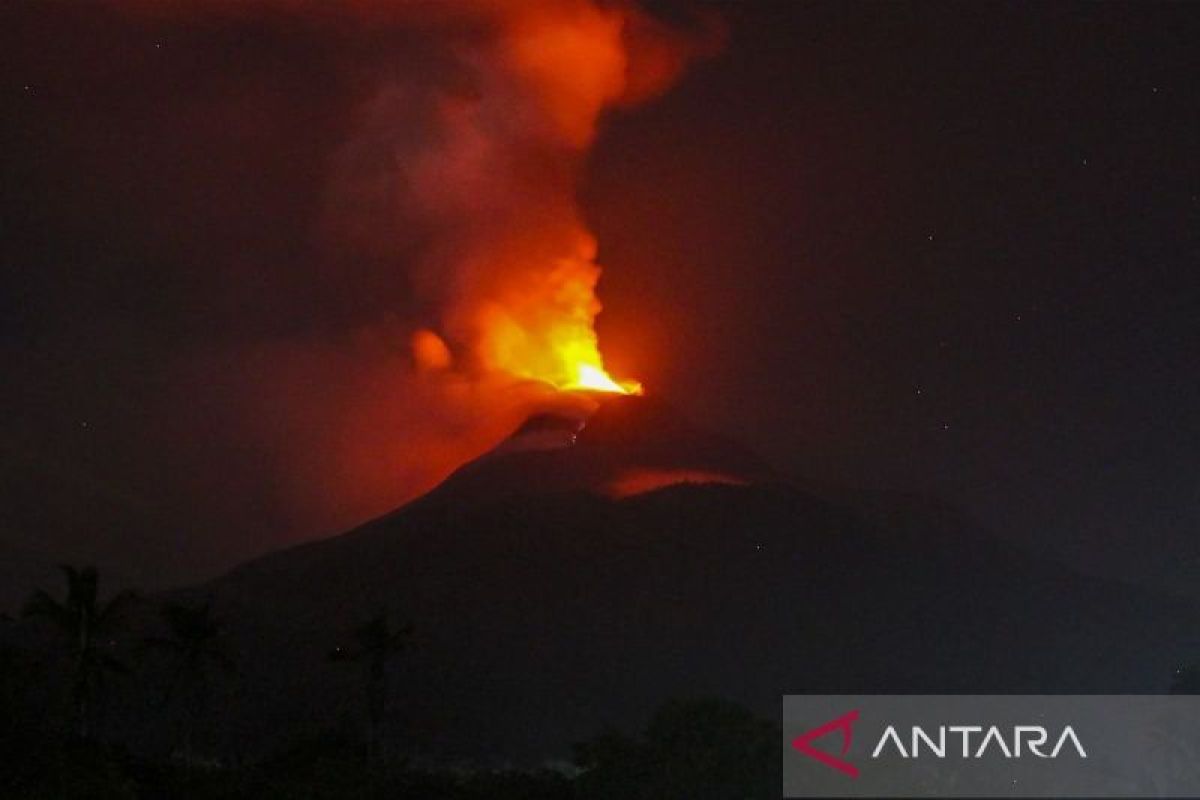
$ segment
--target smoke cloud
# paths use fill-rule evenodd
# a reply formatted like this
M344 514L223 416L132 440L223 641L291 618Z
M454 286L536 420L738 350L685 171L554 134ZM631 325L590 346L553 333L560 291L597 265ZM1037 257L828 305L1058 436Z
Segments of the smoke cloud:
M113 365L112 383L134 399L111 419L123 433L151 438L127 480L143 483L144 495L190 499L202 518L187 525L251 539L230 544L232 556L339 529L383 512L427 488L510 431L533 407L564 401L552 386L570 384L575 363L601 363L593 326L598 311L596 245L575 201L580 172L605 110L648 100L671 86L691 59L713 50L719 29L703 17L682 29L666 25L632 4L569 0L418 2L283 0L144 1L111 4L101 32L147 47L147 54L90 78L92 98L47 146L71 154L46 170L82 178L107 201L101 219L58 209L78 241L114 240L137 259L85 253L93 280L82 298L63 298L63 266L47 267L46 295L59 311L87 306L103 309L71 334ZM196 59L155 67L149 45ZM79 43L78 66L111 56ZM131 99L112 83L136 74L138 99ZM114 115L123 121L105 137L86 125L112 126ZM247 520L270 529L260 534L247 531ZM25 27L56 24L31 17Z

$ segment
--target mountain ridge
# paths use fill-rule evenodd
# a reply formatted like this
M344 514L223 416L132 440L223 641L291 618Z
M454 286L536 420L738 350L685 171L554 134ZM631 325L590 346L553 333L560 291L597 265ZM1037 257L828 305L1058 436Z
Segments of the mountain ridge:
M1037 558L948 514L903 508L890 516L825 499L757 468L742 452L675 419L667 407L636 402L601 407L570 445L482 457L422 498L342 535L256 558L209 582L173 593L176 599L212 599L244 673L221 695L225 718L251 752L267 753L303 732L350 724L360 690L352 676L328 663L328 650L380 608L415 627L414 646L391 667L396 703L386 736L400 748L438 757L529 762L565 755L569 745L608 726L631 729L671 696L719 695L772 718L782 694L809 691L1141 691L1164 688L1189 636L1200 624L1194 607ZM737 482L683 481L623 496L603 490L614 471L630 467L723 469ZM227 741L218 730L208 732L214 749Z

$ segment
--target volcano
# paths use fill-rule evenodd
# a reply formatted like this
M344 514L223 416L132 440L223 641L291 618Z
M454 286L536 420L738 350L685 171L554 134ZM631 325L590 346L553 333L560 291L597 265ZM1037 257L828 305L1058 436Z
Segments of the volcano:
M821 691L1116 691L1162 690L1200 618L1191 606L1148 591L1081 574L1011 547L934 502L907 497L836 502L783 479L752 453L725 438L692 425L671 408L648 397L602 397L594 414L556 412L535 416L492 452L463 467L426 496L345 534L268 555L178 596L211 598L227 628L241 675L220 698L220 725L206 732L213 749L261 754L304 735L349 723L362 713L359 677L329 661L328 652L379 608L414 626L412 649L394 661L392 710L386 735L397 747L435 757L531 763L568 754L570 744L611 726L632 729L668 698L713 695L736 701L773 720L782 694Z
M473 503L517 495L543 495L576 492L622 497L676 484L746 484L771 482L776 478L770 468L754 454L730 440L691 425L667 405L636 395L594 394L597 407L535 414L494 450L459 469L428 496L427 503Z

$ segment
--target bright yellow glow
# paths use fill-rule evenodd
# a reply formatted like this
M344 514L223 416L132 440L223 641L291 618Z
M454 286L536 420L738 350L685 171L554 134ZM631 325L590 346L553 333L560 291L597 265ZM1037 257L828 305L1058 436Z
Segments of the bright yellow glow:
M641 394L642 388L639 383L632 381L618 382L612 379L602 368L589 364L580 364L577 368L577 377L575 382L564 387L568 389L578 389L626 394Z
M641 394L639 383L614 380L605 369L593 324L601 308L594 291L600 268L594 263L595 241L591 236L580 231L569 256L557 259L547 275L541 269L532 275L516 266L517 274L526 278L504 291L496 301L485 304L476 311L473 326L478 333L476 350L483 366L519 377L540 381L565 391L594 391L627 394Z

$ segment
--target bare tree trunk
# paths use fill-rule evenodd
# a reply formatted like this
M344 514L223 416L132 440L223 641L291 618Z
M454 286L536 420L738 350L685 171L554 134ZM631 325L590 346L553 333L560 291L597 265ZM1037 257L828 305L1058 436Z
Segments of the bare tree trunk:
M90 734L89 727L87 700L87 660L90 641L90 634L87 615L81 612L79 622L78 655L77 653L75 683L78 731L80 738L86 740Z
M367 731L367 758L369 762L377 761L379 754L379 737L386 697L383 669L377 664L372 664L369 669L367 689L368 720Z
M91 732L90 727L90 712L87 682L87 667L85 657L82 653L77 660L76 673L74 677L73 694L74 707L76 718L76 731L81 741L89 738Z

